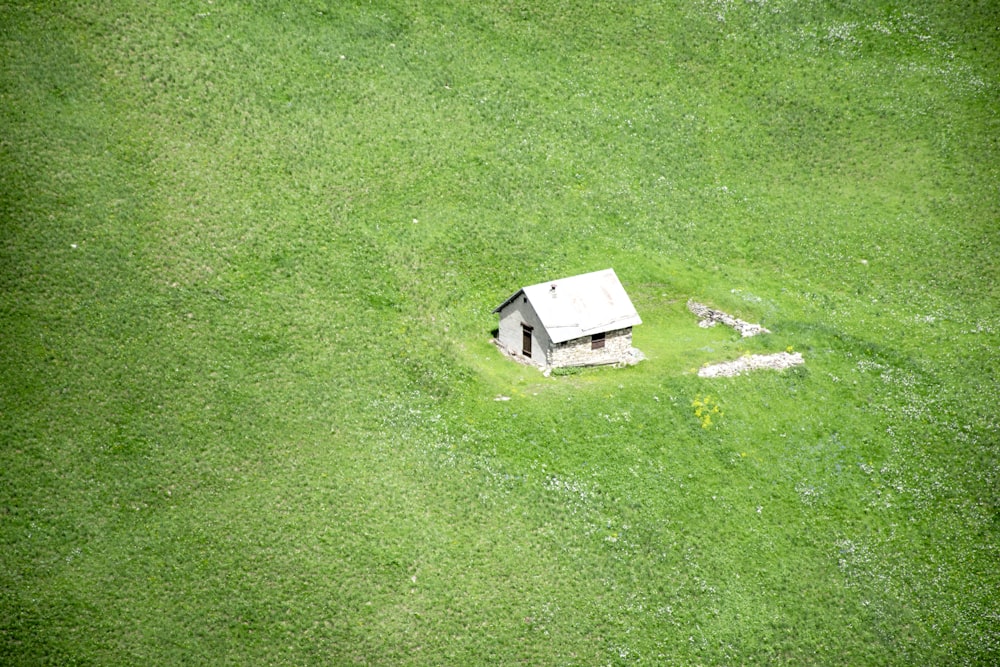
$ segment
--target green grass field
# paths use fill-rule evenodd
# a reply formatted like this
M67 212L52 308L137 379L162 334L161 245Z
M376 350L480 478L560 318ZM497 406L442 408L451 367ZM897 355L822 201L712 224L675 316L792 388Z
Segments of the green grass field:
M0 2L0 663L12 665L745 665L992 665L1000 659L1000 4L987 1L717 0L626 2L230 0ZM634 337L649 359L632 368L542 374L504 359L490 343L494 307L520 286L613 266L644 320ZM701 364L790 348L804 353L805 367L725 379L698 379ZM693 297L774 331L743 342L729 329L701 329L684 304ZM720 411L705 429L691 403L707 400Z

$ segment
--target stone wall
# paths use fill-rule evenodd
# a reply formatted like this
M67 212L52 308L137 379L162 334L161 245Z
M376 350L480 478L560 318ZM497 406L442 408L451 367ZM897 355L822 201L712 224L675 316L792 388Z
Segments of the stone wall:
M530 302L519 296L501 310L496 344L507 355L518 362L543 368L628 363L635 363L642 358L639 352L632 347L632 327L606 332L604 347L596 350L592 349L591 335L557 344L553 344ZM529 359L523 355L523 323L532 327L532 355Z
M687 304L689 310L700 319L699 325L703 327L711 327L719 323L732 327L743 337L750 337L764 333L770 333L770 331L758 324L749 323L733 317L722 311L712 309L703 304L689 300Z
M548 356L548 366L559 367L625 363L633 359L632 346L632 327L606 332L604 347L596 350L591 349L591 337L587 336L553 345Z

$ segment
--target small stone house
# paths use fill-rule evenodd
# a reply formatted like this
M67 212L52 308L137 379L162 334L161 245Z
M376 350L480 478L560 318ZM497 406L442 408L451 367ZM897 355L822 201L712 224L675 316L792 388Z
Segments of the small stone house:
M641 353L632 347L632 328L642 321L612 268L521 288L492 311L499 315L499 328L496 342L500 349L519 361L544 368L633 363L641 359Z

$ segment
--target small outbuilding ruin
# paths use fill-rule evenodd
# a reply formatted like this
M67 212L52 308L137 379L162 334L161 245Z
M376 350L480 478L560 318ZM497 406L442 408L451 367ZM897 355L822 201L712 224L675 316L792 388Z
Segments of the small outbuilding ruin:
M515 360L543 368L635 363L643 357L632 345L632 330L641 320L613 269L607 269L521 288L492 311L500 317L496 345Z

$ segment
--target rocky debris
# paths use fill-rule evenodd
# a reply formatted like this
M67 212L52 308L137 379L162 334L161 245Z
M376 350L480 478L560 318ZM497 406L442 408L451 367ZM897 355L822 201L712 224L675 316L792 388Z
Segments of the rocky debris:
M634 365L646 359L646 355L642 351L635 347L631 347L626 354L626 356L623 365Z
M805 364L801 353L794 353L782 352L768 355L748 355L734 361L715 364L702 367L698 373L698 377L729 377L736 376L751 370L766 369L782 370L790 367Z
M703 304L690 300L687 303L688 309L700 319L699 326L706 328L714 326L721 323L734 329L743 337L748 337L771 332L759 324L749 323L731 316L724 312L710 308Z
M492 338L491 343L497 347L503 355L512 360L523 365L535 365L531 363L531 359L525 357L514 350L505 346L496 338Z

